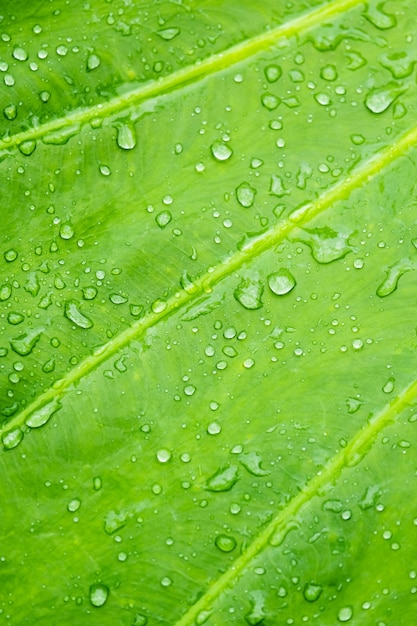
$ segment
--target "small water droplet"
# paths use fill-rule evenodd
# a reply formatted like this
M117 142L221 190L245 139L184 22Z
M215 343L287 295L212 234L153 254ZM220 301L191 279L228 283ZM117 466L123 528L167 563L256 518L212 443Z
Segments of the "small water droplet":
M406 272L414 268L414 264L407 259L399 262L394 265L386 270L386 276L382 283L378 287L376 292L379 297L385 297L391 294L397 289L399 280Z
M94 286L91 286L87 287L82 290L83 294L83 299L88 300L93 300L97 295L98 291Z
M334 81L338 76L337 72L336 67L335 65L330 64L323 67L320 72L320 75L324 80L329 81Z
M337 618L339 622L346 622L350 620L352 618L353 614L353 608L350 606L345 606L340 609L338 613Z
M78 498L73 498L67 505L67 510L70 512L75 512L80 509L81 504L81 500Z
M165 449L161 449L156 452L157 460L161 463L167 463L171 458L171 453L169 450Z
M382 388L382 391L387 394L390 393L392 393L395 387L395 379L394 377L390 377L387 382L386 382Z
M215 543L216 547L221 551L226 553L230 552L234 550L237 544L235 539L231 536L223 534L216 536Z
M249 453L244 453L239 456L239 461L247 471L256 476L265 476L271 473L267 470L265 470L261 467L262 459L261 455L255 452L247 452Z
M3 113L4 117L10 121L14 120L16 118L17 114L17 109L16 105L12 104L10 104L3 109Z
M221 426L217 422L213 422L208 425L207 430L208 434L212 435L216 435L220 433L221 431Z
M24 317L21 313L15 312L10 312L7 317L8 322L13 325L17 325L23 322L24 321Z
M64 313L65 317L79 327L79 328L86 329L93 327L93 322L86 316L80 311L79 304L76 300L68 300L65 304L65 308Z
M270 181L270 186L269 193L276 196L280 198L290 193L285 187L282 177L277 175L272 175Z
M349 244L349 233L343 231L339 232L335 231L329 227L320 227L311 229L303 229L303 235L299 237L295 237L294 240L307 244L310 248L314 259L319 263L326 264L344 257L352 250Z
M252 207L253 205L256 192L256 189L252 187L249 183L243 181L236 189L236 196L238 201L243 207L248 208Z
M270 65L265 68L265 75L268 82L273 83L275 82L281 77L282 73L282 68L277 65Z
M226 161L232 156L233 152L229 145L224 142L216 141L211 146L211 150L212 154L217 161Z
M281 101L278 97L268 92L267 92L262 95L261 99L261 103L263 107L270 111L275 110L279 105Z
M101 477L94 477L93 480L93 488L95 491L99 491L102 487L102 481Z
M114 293L109 295L109 299L113 304L118 305L126 303L128 299L126 297L119 294Z
M180 29L176 27L172 27L170 28L161 29L157 31L157 35L166 41L170 41L181 33Z
M71 239L74 235L74 231L72 225L69 223L62 223L60 227L59 234L62 239L67 240Z
M158 226L162 229L163 229L170 223L172 219L172 215L170 211L162 211L156 215L155 220Z
M207 481L205 487L208 491L219 492L226 491L230 490L239 479L239 471L237 465L231 465L224 468L221 468L214 473Z
M4 253L4 257L6 261L6 262L10 263L16 260L18 256L18 252L17 251L13 249L9 249Z
M36 141L34 140L26 140L18 145L19 150L22 154L26 156L30 156L34 151L36 148Z
M106 585L102 584L94 584L90 586L90 603L95 607L99 607L103 606L106 602L108 598L109 594L109 589Z
M311 602L315 602L320 596L323 590L323 588L319 585L310 582L306 584L303 591L303 595L306 601Z
M12 55L14 59L21 61L26 61L28 58L28 53L22 48L18 46L16 46L13 50Z
M12 289L10 284L5 284L0 287L0 301L5 301L9 299L12 293Z
M272 292L277 295L284 295L290 292L294 288L296 284L296 280L289 270L285 268L280 268L278 271L271 274L267 277L269 287Z
M254 590L249 593L249 598L251 609L245 616L245 621L251 626L257 626L263 623L264 619L267 615L265 612L265 592L262 590Z
M100 58L97 54L93 53L91 53L87 58L87 62L86 67L87 71L91 71L95 69L99 66L101 62Z
M261 300L264 288L262 283L258 280L242 279L237 288L235 289L234 294L235 299L245 308L251 310L255 310L261 308L263 305Z

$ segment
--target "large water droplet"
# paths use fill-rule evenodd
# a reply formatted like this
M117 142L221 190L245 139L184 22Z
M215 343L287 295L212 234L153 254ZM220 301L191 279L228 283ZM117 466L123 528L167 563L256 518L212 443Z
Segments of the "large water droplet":
M18 145L19 150L22 154L26 156L30 156L34 151L36 148L36 141L34 140L26 140Z
M47 145L63 145L67 143L71 137L75 136L79 132L80 128L79 124L76 125L66 126L54 131L52 131L44 135L42 138L43 143Z
M233 152L229 145L224 142L216 141L211 146L211 150L212 154L216 160L221 161L226 161L232 156Z
M15 428L6 433L2 437L2 442L5 450L11 450L19 445L23 438L23 432L19 428Z
M207 481L205 487L208 491L218 492L227 491L231 489L237 481L239 477L239 473L237 465L230 465L230 466L217 470Z
M250 452L248 453L244 453L239 456L239 460L243 467L252 474L256 476L265 476L271 473L267 470L264 470L261 466L262 461L262 457L258 453L254 452Z
M323 588L319 585L310 582L306 584L303 591L303 595L306 601L311 602L315 602L320 596L323 590Z
M237 288L235 289L234 294L235 299L245 308L251 310L260 309L263 305L261 299L264 287L262 283L258 280L242 279Z
M381 297L385 297L389 295L394 292L397 288L399 280L406 272L414 268L414 264L408 259L404 259L391 267L386 271L386 277L378 287L376 291L377 295Z
M87 71L91 71L95 69L99 66L101 62L100 58L97 54L93 53L91 53L87 58L87 62L86 67Z
M94 584L90 586L90 603L95 607L99 607L103 606L106 602L108 598L109 594L109 589L106 585L99 583L101 584Z
M166 41L170 41L171 40L180 34L180 29L176 27L173 27L169 28L161 29L157 31L157 35Z
M277 295L284 295L290 292L296 285L296 281L294 277L288 269L284 268L280 268L278 271L271 274L267 277L269 287L272 292Z
M263 623L264 618L267 617L264 609L265 607L265 592L262 590L254 590L249 593L249 598L251 609L245 616L246 622L251 626L256 626Z
M344 257L352 250L348 242L350 233L342 232L337 232L329 227L321 227L310 229L303 229L303 236L293 238L296 241L300 241L306 244L310 247L314 258L318 263L326 264Z
M14 352L15 352L21 356L26 356L30 354L40 338L44 329L31 329L15 338L10 341L10 344Z
M386 13L383 10L385 2L381 2L375 5L372 3L367 3L367 9L364 15L374 26L380 30L386 30L392 28L397 25L397 21L395 15Z
M273 83L277 81L281 76L282 74L282 70L280 66L274 64L266 67L264 71L265 71L265 75L268 82Z
M129 150L133 149L136 145L136 132L133 124L124 122L119 122L115 124L117 131L117 145L121 148L125 150Z
M283 180L281 176L276 175L272 175L270 182L270 188L269 190L270 194L274 195L280 198L285 195L291 193L285 188Z
M51 402L38 409L34 412L27 418L25 422L28 427L32 428L38 428L42 426L48 422L54 413L55 413L61 408L61 404L56 399Z
M242 182L236 189L236 196L238 201L242 206L246 208L250 208L253 204L256 192L256 189L251 186L246 182Z
M345 606L340 609L338 613L337 618L340 622L347 622L352 618L353 614L353 608L350 606Z
M374 89L369 92L366 97L365 100L366 107L373 113L377 114L384 113L399 95L404 92L404 88L401 88L396 85L387 85L383 87Z
M80 311L78 302L74 300L70 300L65 303L65 308L64 313L65 317L76 325L80 328L87 329L91 328L93 326L93 322L86 316Z
M221 551L226 553L230 552L234 550L236 546L236 540L232 536L221 534L216 537L215 542L216 547Z

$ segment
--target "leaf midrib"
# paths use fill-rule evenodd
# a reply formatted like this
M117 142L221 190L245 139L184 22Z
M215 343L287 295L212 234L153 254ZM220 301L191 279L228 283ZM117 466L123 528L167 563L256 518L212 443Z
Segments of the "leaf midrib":
M254 55L263 50L271 47L279 41L302 33L362 3L362 0L334 0L328 4L308 12L264 33L257 35L193 65L188 66L158 80L147 82L135 89L126 93L112 98L106 102L98 103L89 107L78 109L64 116L47 122L0 140L0 151L16 147L28 141L34 141L49 134L58 133L68 128L81 126L94 120L103 119L122 112L147 100L155 100L173 91L184 87L230 67Z

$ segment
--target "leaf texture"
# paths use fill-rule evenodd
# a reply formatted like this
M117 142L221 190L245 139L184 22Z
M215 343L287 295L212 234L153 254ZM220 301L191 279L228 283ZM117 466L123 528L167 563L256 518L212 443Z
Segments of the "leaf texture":
M416 608L417 513L414 507L416 462L415 290L416 284L416 45L412 1L388 2L167 2L54 2L32 4L6 3L2 19L1 90L2 123L0 208L2 217L0 362L1 470L0 618L11 624L190 625L337 623L404 626L413 623Z

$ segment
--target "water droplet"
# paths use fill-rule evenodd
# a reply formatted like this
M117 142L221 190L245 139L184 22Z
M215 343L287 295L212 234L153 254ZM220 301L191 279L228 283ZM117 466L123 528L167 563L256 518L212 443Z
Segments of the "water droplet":
M18 252L17 251L13 249L8 249L4 254L5 261L9 263L12 262L16 260L18 256Z
M253 367L255 363L254 359L250 358L248 358L244 360L243 365L246 369L249 369Z
M267 277L269 287L272 292L277 295L284 295L290 292L294 288L296 284L296 280L289 270L285 268L281 268L278 271L271 274Z
M46 90L42 90L39 94L40 99L43 103L47 103L49 100L51 96L51 94L50 92Z
M28 53L22 48L17 46L13 49L12 56L17 60L22 61L26 61L28 58Z
M67 510L70 512L75 512L80 509L81 504L81 500L78 498L74 498L69 502L67 506Z
M11 295L12 291L12 289L10 285L9 284L5 284L0 287L0 301L5 301L9 299Z
M93 53L92 53L88 55L86 67L87 71L91 71L95 69L100 65L101 61L99 56Z
M10 341L10 344L14 352L15 352L21 356L26 356L30 354L40 338L44 329L31 329L15 338Z
M404 89L399 87L396 85L387 85L387 86L371 90L366 96L365 101L366 106L372 113L379 114L387 110L399 95L404 92Z
M59 234L62 239L67 240L71 239L74 235L74 231L72 225L69 223L62 223L60 227Z
M258 453L254 452L250 452L239 455L239 461L247 471L256 476L265 476L271 473L267 470L264 470L261 466L262 461L262 457Z
M270 545L274 547L278 547L283 543L287 536L291 531L299 529L300 525L296 520L291 520L282 528L278 528L273 534L269 541Z
M385 55L380 62L382 66L389 70L395 79L402 79L407 77L411 75L414 69L415 61L410 58L405 52L394 52L394 53Z
M311 602L315 602L320 596L323 590L323 588L319 585L312 583L307 583L304 588L303 593L303 595L306 601Z
M302 229L307 234L293 239L296 241L300 241L306 244L310 247L314 259L321 264L326 264L344 257L352 250L348 242L350 233L342 232L337 232L329 227L321 227L312 229Z
M48 422L52 416L61 408L61 404L55 399L35 411L26 419L25 424L31 428L38 428L42 426Z
M272 175L270 181L270 186L269 193L276 196L280 198L287 194L291 193L285 188L283 180L281 176Z
M196 286L193 282L188 273L187 270L183 270L180 280L180 284L183 289L187 293L191 294L196 292L197 291L197 287Z
M384 2L381 2L375 5L371 3L367 4L367 9L364 15L375 27L381 30L384 30L392 28L397 25L397 21L395 15L391 14L385 13L383 9L384 5Z
M196 387L194 385L190 384L184 387L184 394L188 396L192 396L195 392L196 391Z
M261 299L264 287L260 280L242 279L237 288L235 289L234 294L235 299L245 308L251 310L260 309L263 305Z
M322 510L325 511L330 511L336 513L341 513L343 509L343 504L340 500L334 499L330 499L332 500L326 500L322 505Z
M45 134L42 138L43 143L47 145L63 145L67 143L71 137L75 136L79 131L80 127L77 123L77 125L66 126L54 131Z
M231 465L224 468L218 470L208 479L206 483L205 488L210 491L217 492L227 491L231 489L238 480L239 474L238 467L235 465Z
M216 160L221 161L226 161L232 156L233 152L229 145L225 143L220 141L215 141L211 146L211 150L212 154Z
M93 300L97 295L98 291L94 286L90 286L83 289L83 298L86 300Z
M135 129L133 125L129 123L119 123L114 124L117 130L117 145L121 148L125 150L129 150L133 149L136 145L136 133Z
M13 325L17 325L23 322L25 317L21 314L17 312L10 312L7 317L8 322Z
M265 75L268 82L273 83L277 81L281 76L282 74L282 70L279 66L275 65L270 65L265 68Z
M90 586L90 603L95 607L99 607L103 606L106 602L108 598L109 594L109 589L106 585L102 584L94 584Z
M221 431L221 427L217 422L213 422L208 425L207 430L208 434L212 435L216 435L220 433Z
M171 453L169 450L165 449L159 449L156 454L157 458L160 463L167 463L171 458Z
M23 438L23 432L18 428L16 428L6 433L2 437L2 442L5 450L11 450L19 445Z
M330 64L323 67L320 72L320 76L325 80L328 81L334 81L338 76L336 68L336 66Z
M268 110L271 111L276 109L279 105L281 101L278 97L268 92L266 92L266 93L262 95L261 100L262 106Z
M65 317L79 327L79 328L86 329L93 327L93 322L80 311L78 302L74 300L68 300L65 304L65 309L64 313Z
M166 41L170 41L171 40L180 34L180 29L176 27L173 27L169 28L161 29L157 31L157 35Z
M362 510L366 510L375 507L380 496L381 492L379 485L370 485L366 490L360 501L359 500L358 505Z
M385 393L392 393L395 387L395 378L391 376L382 388L382 391Z
M385 278L381 284L378 287L376 292L378 296L385 297L389 295L394 292L397 288L399 280L406 272L414 268L414 264L407 259L399 262L387 269Z
M256 189L251 186L246 182L242 182L236 189L236 196L238 201L243 207L248 208L252 207L256 193Z
M208 619L212 614L212 612L207 610L201 610L196 617L195 622L196 626L202 626Z
M147 622L148 622L147 617L141 614L137 614L136 613L135 620L132 625L133 626L146 626Z
M93 488L95 491L99 491L102 487L102 481L101 477L94 477L93 480Z
M337 618L340 622L346 622L350 620L352 618L353 614L353 609L351 606L347 606L341 608L338 613Z
M119 294L116 294L114 293L109 295L109 299L113 304L118 305L123 304L127 302L127 298L126 297Z
M16 105L12 104L10 104L3 109L3 113L4 117L10 121L14 120L16 118L17 114L17 109Z
M102 175L105 176L110 176L111 174L111 170L107 165L101 164L99 166L99 170Z
M128 516L126 512L119 513L111 509L107 514L104 521L104 531L109 535L113 535L117 531L124 527L127 524Z
M249 598L251 609L245 616L246 622L251 626L257 626L263 623L264 618L267 617L264 609L265 607L265 592L262 590L254 590L249 593Z
M156 313L161 313L166 310L167 305L166 301L165 301L161 299L157 299L152 303L151 307L153 312Z
M215 542L216 547L221 551L226 553L230 552L234 550L236 546L236 540L232 536L221 534L216 537Z
M156 215L155 220L158 226L162 229L163 229L171 222L172 218L172 214L168 211L162 211Z
M34 140L28 140L23 142L18 145L19 150L23 155L28 156L29 156L33 153L36 148L36 141Z

